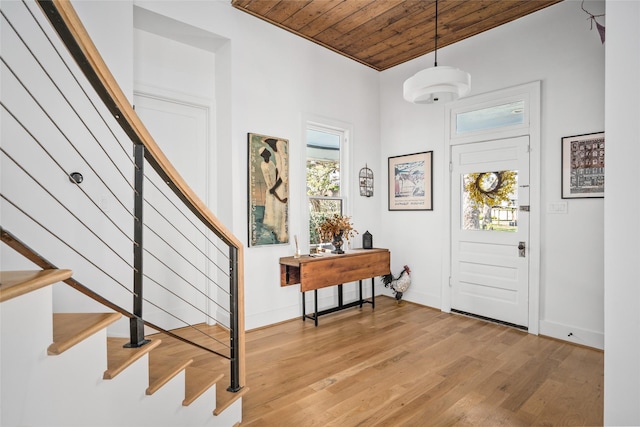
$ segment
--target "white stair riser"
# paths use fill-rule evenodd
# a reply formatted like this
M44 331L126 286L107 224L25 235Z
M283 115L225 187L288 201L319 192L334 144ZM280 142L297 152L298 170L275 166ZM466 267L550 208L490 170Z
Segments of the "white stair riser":
M0 336L1 340L0 351L0 374L1 382L0 386L2 403L0 425L5 426L21 425L21 419L29 391L28 385L34 373L35 368L47 358L47 348L53 340L51 307L52 301L52 292L50 287L45 287L25 295L3 302L0 306Z

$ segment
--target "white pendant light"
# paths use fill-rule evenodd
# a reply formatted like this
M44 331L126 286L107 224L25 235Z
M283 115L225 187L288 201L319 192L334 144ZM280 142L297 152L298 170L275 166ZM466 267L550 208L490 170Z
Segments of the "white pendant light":
M404 82L403 89L404 99L410 102L420 104L442 103L454 100L459 97L467 95L470 91L470 74L453 67L437 65L437 48L438 0L436 0L435 29L435 47L434 52L435 56L434 67L422 70L418 72Z

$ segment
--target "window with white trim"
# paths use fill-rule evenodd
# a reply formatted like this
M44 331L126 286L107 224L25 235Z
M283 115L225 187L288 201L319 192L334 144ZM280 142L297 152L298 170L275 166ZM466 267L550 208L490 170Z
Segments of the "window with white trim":
M315 252L322 244L317 229L318 224L327 217L336 214L344 214L346 193L343 186L345 186L343 160L343 152L345 141L345 130L331 128L315 124L308 124L306 131L306 191L308 199L309 219L309 234L310 252Z

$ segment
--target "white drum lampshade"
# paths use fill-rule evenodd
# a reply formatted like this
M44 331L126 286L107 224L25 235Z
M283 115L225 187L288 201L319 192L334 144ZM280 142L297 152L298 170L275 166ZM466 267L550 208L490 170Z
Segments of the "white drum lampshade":
M470 74L456 68L447 66L436 66L420 71L405 81L403 87L403 94L406 101L418 104L445 103L466 95L470 92L470 81L471 79Z

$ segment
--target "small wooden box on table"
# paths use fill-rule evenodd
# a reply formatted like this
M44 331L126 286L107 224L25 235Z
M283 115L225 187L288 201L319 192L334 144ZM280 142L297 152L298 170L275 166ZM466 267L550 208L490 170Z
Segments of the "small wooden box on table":
M325 253L317 256L303 255L298 258L292 256L280 258L280 285L285 286L299 284L302 295L303 312L302 319L313 319L317 327L319 316L348 308L357 306L362 307L364 303L369 303L375 309L374 286L374 277L389 274L390 270L390 253L388 249L375 248L373 249L353 249L343 254L337 254ZM318 311L317 289L338 285L338 305L329 309ZM342 284L359 281L359 299L344 305ZM305 292L314 290L314 301L315 309L313 315L306 315L305 298ZM363 300L362 295L362 280L371 278L372 295L370 300Z

